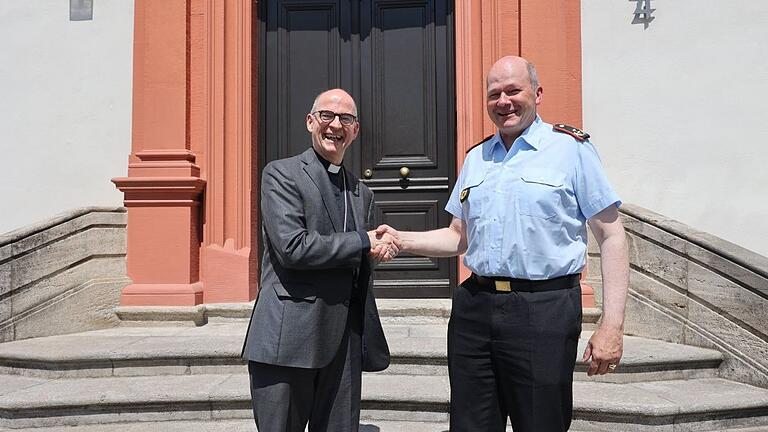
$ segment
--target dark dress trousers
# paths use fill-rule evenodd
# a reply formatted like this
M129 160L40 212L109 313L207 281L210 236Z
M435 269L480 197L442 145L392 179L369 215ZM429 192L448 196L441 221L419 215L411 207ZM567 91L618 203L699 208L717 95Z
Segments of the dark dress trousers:
M379 318L373 293L371 264L364 249L362 232L372 226L373 193L349 172L345 172L348 212L354 223L354 229L345 233L343 212L339 212L331 181L316 153L311 148L299 155L269 163L262 173L261 199L263 254L259 292L247 333L242 355L248 360L255 419L260 432L303 431L308 420L310 431L357 431L359 420L361 370L374 371L385 369L389 363L389 352Z

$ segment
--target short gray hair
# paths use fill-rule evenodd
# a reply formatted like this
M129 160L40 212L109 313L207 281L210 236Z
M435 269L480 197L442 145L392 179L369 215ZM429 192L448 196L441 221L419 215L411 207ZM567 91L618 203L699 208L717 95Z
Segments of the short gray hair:
M316 112L320 96L326 92L321 92L316 96L314 100L311 108L310 113L312 113Z
M539 83L536 69L534 65L530 62L526 61L527 70L529 74L529 77L531 85L534 91L539 87Z

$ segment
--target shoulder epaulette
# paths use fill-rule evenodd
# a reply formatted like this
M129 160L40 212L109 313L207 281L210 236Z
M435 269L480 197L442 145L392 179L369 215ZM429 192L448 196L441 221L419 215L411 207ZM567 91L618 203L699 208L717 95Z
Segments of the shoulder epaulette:
M490 134L492 135L487 136L477 143L473 145L468 149L467 149L466 153L468 153L476 147L482 144L495 136L495 134Z
M562 124L553 124L553 130L557 132L565 133L571 136L577 140L581 142L587 140L590 136L589 134L577 128L568 125Z

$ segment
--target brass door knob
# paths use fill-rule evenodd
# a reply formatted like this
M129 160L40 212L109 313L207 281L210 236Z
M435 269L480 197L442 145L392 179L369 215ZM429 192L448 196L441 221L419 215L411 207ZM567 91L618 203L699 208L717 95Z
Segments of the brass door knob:
M410 174L410 170L409 168L404 166L400 168L399 172L402 178L404 179L408 178L409 174Z
M368 179L372 178L373 174L372 170L370 169L365 169L363 173L364 178Z

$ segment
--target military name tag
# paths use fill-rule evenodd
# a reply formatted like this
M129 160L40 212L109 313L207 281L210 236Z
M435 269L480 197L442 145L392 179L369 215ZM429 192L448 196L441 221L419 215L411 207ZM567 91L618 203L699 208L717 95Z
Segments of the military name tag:
M469 188L466 188L462 190L460 194L460 202L463 203L467 198L469 194Z

